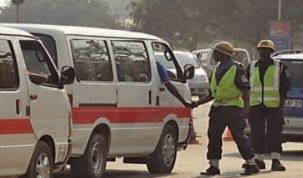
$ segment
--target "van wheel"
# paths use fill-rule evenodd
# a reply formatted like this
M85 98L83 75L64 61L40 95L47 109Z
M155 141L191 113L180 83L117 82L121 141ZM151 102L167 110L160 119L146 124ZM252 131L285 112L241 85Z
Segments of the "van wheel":
M49 178L53 178L53 172L52 174L53 164L53 159L51 151L49 147L45 142L41 141L39 141L36 146L27 171L26 175L23 176L23 178L34 178L38 177Z
M171 172L174 167L177 155L177 134L174 128L170 125L166 125L163 130L160 138L157 145L155 152L151 154L147 161L147 165L148 171L152 174L164 174L171 173Z
M79 158L75 158L71 160L71 171L74 177L81 178L101 178L103 175L105 171L107 159L108 150L104 138L99 134L92 134L92 135L87 146L84 154Z

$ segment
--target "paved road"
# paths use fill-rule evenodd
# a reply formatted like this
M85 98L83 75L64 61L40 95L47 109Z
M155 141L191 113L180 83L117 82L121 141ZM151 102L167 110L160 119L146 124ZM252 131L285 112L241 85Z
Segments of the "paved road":
M202 106L194 110L193 113L196 118L194 121L196 132L200 135L199 140L200 144L189 146L187 150L179 152L176 164L172 174L166 175L153 175L149 174L145 165L123 164L121 159L119 159L115 162L109 162L107 166L107 170L104 178L198 178L209 177L207 176L200 176L199 173L209 167L206 158L207 139L206 135L208 119L207 116L210 105L209 105ZM283 163L287 167L287 172L272 172L268 169L263 170L258 174L249 177L264 177L268 178L272 177L277 178L296 178L303 177L303 143L286 143L282 145L284 146ZM241 158L233 141L225 141L223 148L223 158L220 163L221 175L214 177L241 177L239 174L244 170L240 167L244 161ZM55 178L72 178L72 177L68 168L64 173L56 175ZM269 154L266 157L266 164L267 168L270 168L271 164Z

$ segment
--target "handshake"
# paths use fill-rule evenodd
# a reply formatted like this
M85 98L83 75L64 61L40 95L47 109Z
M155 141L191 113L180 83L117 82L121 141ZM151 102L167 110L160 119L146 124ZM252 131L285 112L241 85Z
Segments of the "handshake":
M182 103L184 104L183 105L186 107L188 107L192 109L197 107L200 105L195 101L194 101L191 103L186 101Z

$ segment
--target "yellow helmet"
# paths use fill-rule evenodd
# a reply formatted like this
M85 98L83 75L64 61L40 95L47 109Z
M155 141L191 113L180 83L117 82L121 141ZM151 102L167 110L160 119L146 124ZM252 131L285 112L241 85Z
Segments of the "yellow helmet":
M269 48L273 50L274 51L275 50L273 41L269 40L262 40L258 43L257 48L257 49L260 48Z
M216 43L213 48L213 49L226 55L231 57L233 54L233 47L230 43L226 42L218 42L220 43Z

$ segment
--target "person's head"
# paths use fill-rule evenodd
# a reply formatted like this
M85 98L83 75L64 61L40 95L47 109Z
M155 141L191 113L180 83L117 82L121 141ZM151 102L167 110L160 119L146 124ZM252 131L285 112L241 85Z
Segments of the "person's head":
M270 57L272 53L273 53L275 49L274 47L274 43L270 40L261 40L258 44L257 48L260 58L261 62L262 61L270 60L272 58Z
M213 55L214 60L217 62L221 62L226 60L230 60L232 55L233 55L233 47L230 43L226 42L218 42L220 43L216 43L212 49L214 50Z

